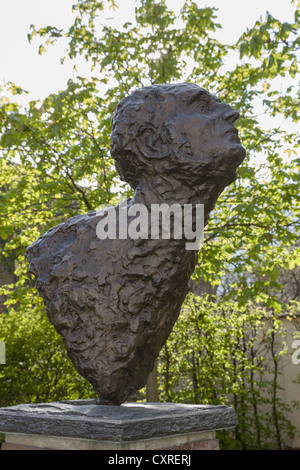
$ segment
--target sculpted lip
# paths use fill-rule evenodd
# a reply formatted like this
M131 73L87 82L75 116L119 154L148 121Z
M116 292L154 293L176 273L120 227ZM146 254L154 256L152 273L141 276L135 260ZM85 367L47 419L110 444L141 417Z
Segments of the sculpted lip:
M226 131L224 135L229 134L239 143L240 143L239 135L238 134L238 130L234 127Z

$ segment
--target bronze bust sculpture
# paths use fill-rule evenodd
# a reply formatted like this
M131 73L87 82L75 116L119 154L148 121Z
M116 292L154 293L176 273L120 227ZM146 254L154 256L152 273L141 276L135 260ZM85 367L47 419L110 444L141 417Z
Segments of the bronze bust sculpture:
M197 260L197 251L185 249L186 238L154 239L150 237L101 239L97 235L97 226L107 212L92 212L74 217L48 231L27 249L26 255L30 263L30 270L37 278L36 286L45 303L48 317L63 338L68 353L77 371L91 383L98 395L101 404L119 405L144 386L160 350L170 334L188 290L188 284ZM240 142L233 123L239 116L235 110L196 85L184 83L171 85L155 85L137 90L120 102L112 119L111 152L121 177L135 189L134 196L113 209L116 215L117 233L121 231L120 212L122 208L130 209L136 203L148 208L155 204L204 204L205 223L218 197L225 187L235 180L237 168L245 158L245 151Z

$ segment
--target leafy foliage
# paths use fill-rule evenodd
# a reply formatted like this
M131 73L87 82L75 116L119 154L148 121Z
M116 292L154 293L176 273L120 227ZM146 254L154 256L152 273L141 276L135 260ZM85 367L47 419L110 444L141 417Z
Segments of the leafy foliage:
M125 185L115 185L117 178L109 152L110 119L118 101L137 86L182 80L192 81L206 87L239 110L241 117L237 124L249 156L239 171L239 179L223 193L206 229L206 244L199 254L199 264L195 275L218 284L228 276L235 281L226 285L225 294L243 304L250 298L262 302L279 310L281 306L276 296L278 268L286 269L293 263L299 263L299 254L291 249L297 240L299 224L299 197L298 190L299 161L296 157L300 139L292 126L298 119L299 101L288 77L296 79L299 42L296 32L299 21L299 10L295 9L295 24L282 23L268 14L265 20L257 21L252 29L243 34L235 46L225 46L210 36L221 26L216 21L216 10L212 8L199 8L194 1L185 0L178 19L163 1L143 0L136 6L136 24L126 23L120 30L109 26L99 27L98 16L106 6L117 8L114 2L79 1L74 7L77 16L68 31L64 32L50 26L37 29L33 26L29 37L38 36L46 39L43 47L63 36L69 40L68 55L72 60L84 55L97 75L89 80L79 77L76 82L70 80L66 89L56 95L51 95L42 102L31 102L25 112L14 102L9 102L6 95L1 110L2 135L1 144L4 157L1 164L3 184L11 180L9 192L2 196L1 232L6 237L14 233L14 239L6 247L24 247L34 240L40 230L79 212L93 209L102 204L115 202L118 190L130 192ZM288 130L278 124L270 129L264 129L254 112L258 104L264 114L283 118L291 126ZM231 54L240 54L235 69L224 71L227 58ZM280 90L271 83L279 77L285 78ZM22 93L21 88L10 83L10 91L14 94ZM257 153L264 158L264 163L259 166L254 162Z
M8 314L0 315L0 337L6 344L6 364L0 366L0 407L24 403L39 403L54 400L95 397L95 393L90 385L80 376L75 372L72 364L67 355L61 338L50 324L43 310L38 309L31 304L33 310L29 311L30 303L27 297L27 303L19 307L17 311L11 310Z
M285 403L280 393L279 377L281 373L281 363L288 352L286 344L286 330L279 315L274 312L266 311L250 302L237 310L235 301L224 301L220 303L205 296L201 297L189 294L177 323L160 355L159 365L160 379L160 399L164 401L206 404L224 404L233 406L238 416L238 427L232 432L224 431L218 435L223 449L268 449L273 448L282 449L286 447L289 440L297 435L297 430L289 421L292 411L299 406L299 402L291 404ZM289 306L288 314L291 321L300 304Z

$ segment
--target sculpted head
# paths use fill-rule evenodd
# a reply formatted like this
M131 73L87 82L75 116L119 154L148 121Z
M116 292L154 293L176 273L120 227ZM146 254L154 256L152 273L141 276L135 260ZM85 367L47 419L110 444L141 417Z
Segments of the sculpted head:
M111 145L111 153L115 161L116 167L122 179L130 184L133 188L137 187L141 179L153 178L157 175L173 176L189 187L213 179L225 182L224 186L232 182L236 177L236 169L245 158L245 149L241 146L237 130L233 124L240 115L230 106L196 85L187 83L169 85L154 85L136 90L127 97L120 101L112 120Z

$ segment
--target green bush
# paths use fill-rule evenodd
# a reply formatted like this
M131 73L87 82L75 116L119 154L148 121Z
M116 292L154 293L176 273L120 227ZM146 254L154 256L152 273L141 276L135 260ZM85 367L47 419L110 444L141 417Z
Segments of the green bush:
M0 339L6 343L6 365L0 365L0 407L24 403L45 402L68 399L90 398L95 396L91 385L76 372L67 354L61 338L50 323L46 316L45 311L35 308L31 313L11 309L9 314L0 314Z
M203 404L226 404L235 407L238 419L238 427L232 432L219 433L221 447L228 449L256 449L285 448L287 439L295 436L297 431L287 418L293 407L281 400L279 380L281 359L287 353L285 339L286 333L278 314L266 311L250 303L242 307L231 301L220 304L208 300L208 298L189 295L176 325L160 355L159 367L160 379L160 397L162 401L168 401ZM299 402L292 405L298 407Z
M250 304L237 309L235 302L222 302L222 306L203 297L189 295L185 301L180 317L159 357L160 400L182 403L217 404L228 404L235 408L239 423L235 430L219 432L218 436L222 449L255 449L286 448L287 438L293 438L297 432L288 419L292 407L282 401L278 380L280 373L280 362L286 353L285 340L285 331L277 314L265 311ZM37 403L68 399L92 398L96 396L90 384L77 373L68 357L62 340L39 305L33 306L31 312L10 308L9 313L0 315L0 339L6 343L6 365L0 365L0 407L22 403ZM140 399L145 397L140 390ZM299 401L292 406L299 407Z

